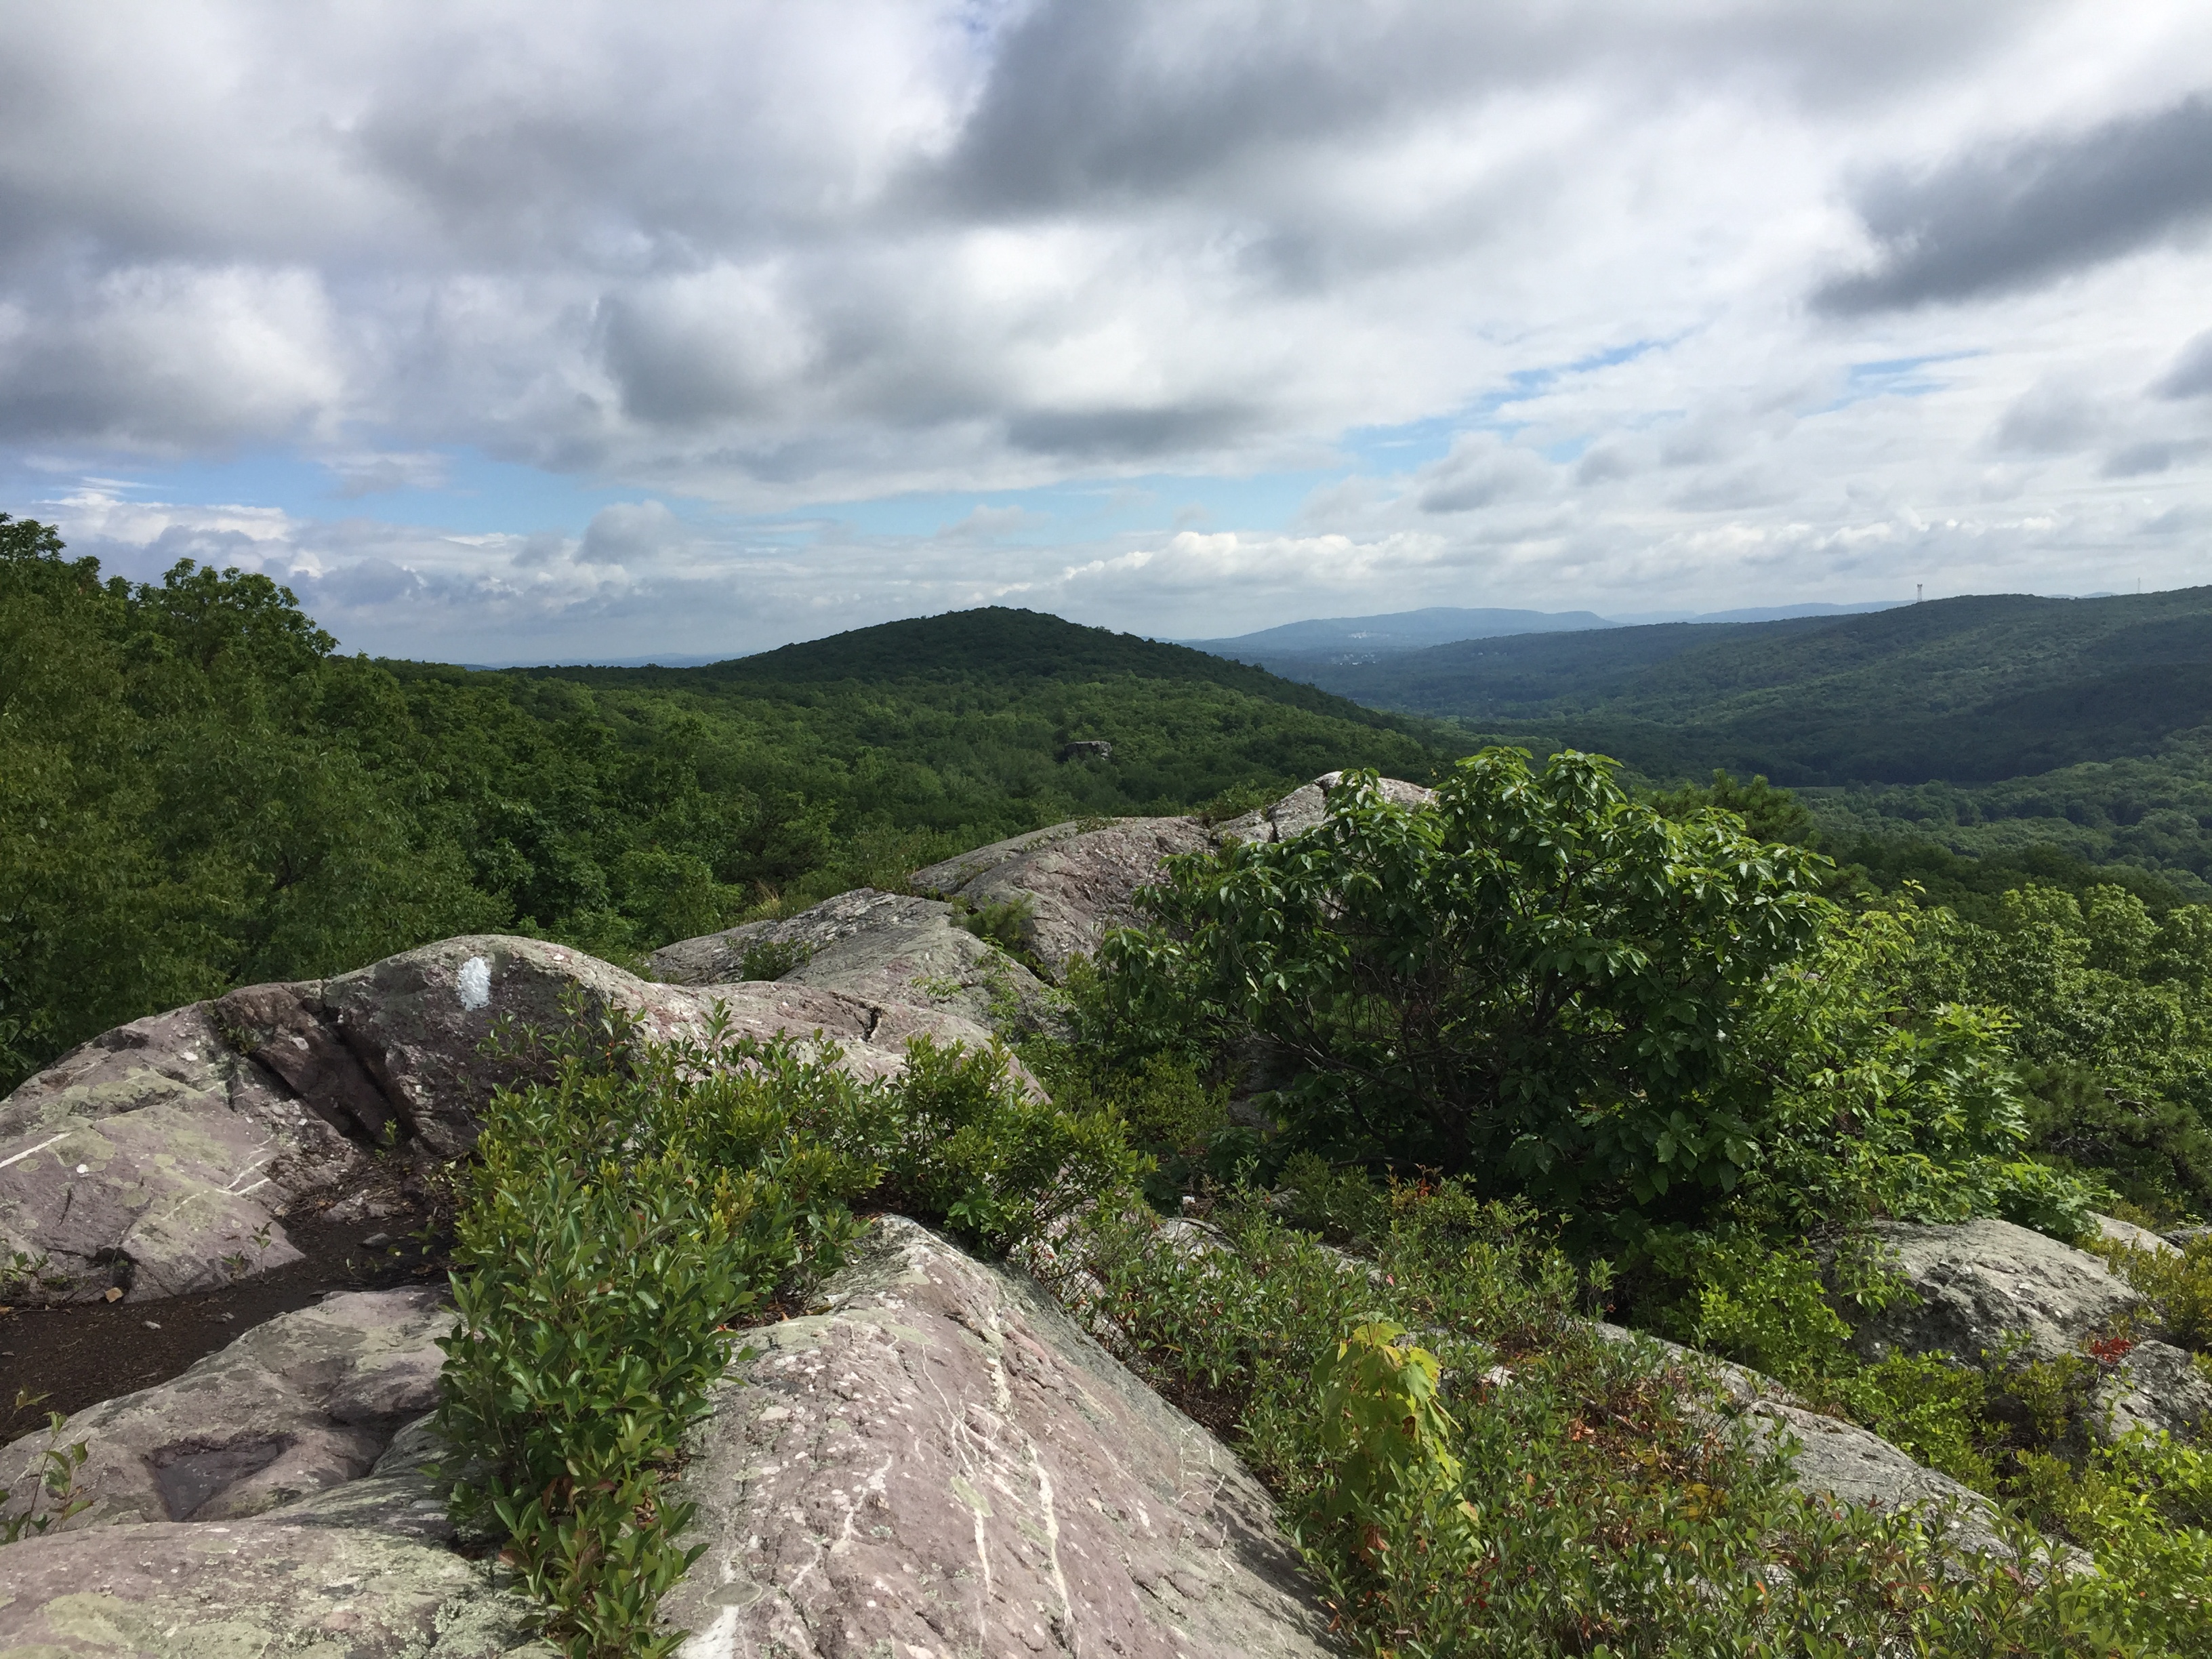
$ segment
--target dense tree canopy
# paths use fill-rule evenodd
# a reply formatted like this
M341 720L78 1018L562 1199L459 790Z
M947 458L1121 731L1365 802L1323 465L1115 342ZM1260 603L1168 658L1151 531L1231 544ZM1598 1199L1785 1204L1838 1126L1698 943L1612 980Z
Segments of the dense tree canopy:
M50 527L0 518L0 1088L105 1027L247 982L335 973L441 936L486 928L546 934L621 962L659 944L866 884L896 888L917 865L1009 834L1083 814L1183 811L1231 787L1281 789L1351 758L1422 776L1440 757L1407 723L1200 654L1012 611L972 613L948 629L903 623L773 653L774 668L484 672L348 657L267 577L179 563L158 583L104 578L95 560L70 558ZM1075 736L1112 739L1111 762L1063 763L1060 746Z
M1290 1062L1279 1102L1293 1140L1341 1158L1462 1173L1493 1189L1633 1223L1696 1218L1730 1195L1796 1227L1875 1212L1942 1215L2064 1201L2050 1177L2021 1160L2026 1123L1997 1019L1974 1009L1971 994L1917 997L1911 984L1919 940L1912 920L1891 910L1856 916L1824 895L1825 860L1749 835L1741 817L1713 807L1677 817L1626 795L1602 760L1567 751L1534 769L1522 750L1492 750L1457 763L1428 805L1399 805L1357 780L1337 791L1322 825L1279 843L1243 843L1178 860L1149 902L1160 926L1110 939L1103 962L1123 1041L1262 1048Z

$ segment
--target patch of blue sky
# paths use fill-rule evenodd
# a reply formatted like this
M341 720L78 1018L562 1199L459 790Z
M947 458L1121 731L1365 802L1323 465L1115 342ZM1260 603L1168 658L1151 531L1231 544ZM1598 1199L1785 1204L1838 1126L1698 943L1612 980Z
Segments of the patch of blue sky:
M1563 362L1510 371L1502 384L1474 398L1449 413L1398 425L1353 428L1340 442L1359 471L1401 473L1446 455L1456 436L1470 431L1486 431L1510 441L1528 424L1511 412L1516 406L1570 379L1625 363L1675 343L1670 337L1639 339ZM1586 435L1551 445L1543 452L1554 463L1576 459L1593 440Z
M1920 398L1948 389L1948 380L1928 372L1933 366L1976 358L1987 354L1978 348L1850 364L1846 371L1844 389L1839 397L1813 413L1832 413L1858 403L1881 397Z
M331 520L360 517L464 534L529 533L544 529L577 534L602 506L641 499L653 492L607 486L453 447L392 456L365 451L328 460L294 450L255 451L229 457L153 461L100 454L0 458L0 485L29 513L89 489L136 501L203 507L243 506L276 509L304 520Z

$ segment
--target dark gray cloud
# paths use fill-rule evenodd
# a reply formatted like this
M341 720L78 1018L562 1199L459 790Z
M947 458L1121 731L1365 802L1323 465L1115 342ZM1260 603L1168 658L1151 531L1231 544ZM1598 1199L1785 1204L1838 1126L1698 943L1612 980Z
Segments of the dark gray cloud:
M2132 252L2212 216L2212 100L2200 94L2155 112L2116 118L2075 136L2036 138L2001 148L1975 149L1918 177L1893 174L1867 190L1858 208L1882 255L1874 270L1835 279L1815 291L1814 305L1828 313L1849 316L2027 288Z
M1197 401L1173 405L1026 411L1011 417L1006 423L1007 441L1018 450L1077 461L1153 459L1189 451L1205 451L1225 447L1259 422L1260 411L1235 403Z

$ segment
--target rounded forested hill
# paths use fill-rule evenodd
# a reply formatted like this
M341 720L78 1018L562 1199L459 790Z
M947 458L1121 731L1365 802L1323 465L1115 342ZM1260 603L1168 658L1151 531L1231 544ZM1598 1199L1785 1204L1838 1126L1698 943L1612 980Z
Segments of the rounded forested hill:
M648 722L672 708L750 732L775 749L779 764L801 758L817 775L811 793L834 793L896 814L906 826L1010 834L1057 816L1184 811L1231 788L1294 783L1330 769L1368 765L1400 776L1425 777L1461 745L1436 724L1371 709L1315 688L1206 653L1024 610L992 607L879 625L718 664L690 668L545 667L505 672L511 679L587 688L608 716ZM1097 738L1113 744L1110 759L1062 760L1066 744Z

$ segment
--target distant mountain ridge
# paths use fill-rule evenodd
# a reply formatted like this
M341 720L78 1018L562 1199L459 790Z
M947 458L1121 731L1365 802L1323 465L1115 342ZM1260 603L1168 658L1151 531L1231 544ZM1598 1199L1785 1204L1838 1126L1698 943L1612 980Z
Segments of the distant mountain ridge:
M1891 608L1897 601L1872 601L1851 605L1807 604L1709 613L1666 612L1611 618L1589 611L1553 612L1518 609L1436 607L1362 617L1307 619L1226 638L1174 641L1189 647L1304 678L1303 670L1320 661L1347 662L1478 639L1602 629L1662 623L1744 623L1858 614Z
M2212 723L2212 586L2151 594L2068 600L2018 594L1969 596L1858 614L1737 623L1675 623L1468 641L1354 663L1272 665L1357 701L1414 714L1452 717L1478 732L1601 750L1660 775L1691 775L1717 766L1796 786L1987 782L2154 751L2171 734Z

